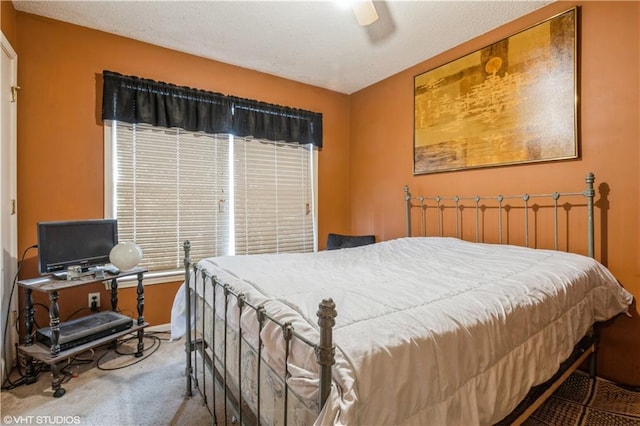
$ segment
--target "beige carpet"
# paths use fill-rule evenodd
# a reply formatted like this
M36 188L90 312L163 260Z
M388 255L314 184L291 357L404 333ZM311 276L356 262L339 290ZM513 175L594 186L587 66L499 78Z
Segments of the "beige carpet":
M118 352L127 354L123 356L111 350L100 349L94 354L88 352L80 356L84 359L90 359L94 362L81 365L74 365L64 370L73 374L63 385L67 393L60 398L53 398L49 372L41 372L36 383L5 391L1 395L1 412L2 424L66 424L123 426L134 425L202 425L211 423L209 414L199 398L184 399L185 387L185 363L184 340L169 342L167 333L155 333L156 338L163 339L158 346L158 340L149 337L145 338L145 350L143 359L128 354L135 352L137 340L128 341L118 347ZM97 360L100 368L96 368Z

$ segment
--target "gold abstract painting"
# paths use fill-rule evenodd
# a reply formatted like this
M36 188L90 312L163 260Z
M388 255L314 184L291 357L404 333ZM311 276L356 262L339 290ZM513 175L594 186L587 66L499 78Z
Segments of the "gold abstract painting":
M439 67L416 76L414 82L414 174L420 174L503 165L575 158L578 156L577 129L577 60L576 56L577 12L574 8L500 41Z

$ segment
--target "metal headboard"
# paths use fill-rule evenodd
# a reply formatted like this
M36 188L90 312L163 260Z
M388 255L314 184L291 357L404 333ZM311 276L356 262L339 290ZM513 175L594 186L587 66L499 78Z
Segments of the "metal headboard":
M595 258L594 243L594 200L595 194L594 185L595 177L593 173L588 173L585 179L586 187L583 192L556 192L549 194L529 194L502 196L451 196L447 197L437 196L411 196L408 185L404 186L406 213L406 236L412 236L411 221L411 209L415 207L421 209L421 235L426 237L426 210L429 205L436 207L437 215L437 236L443 236L443 204L452 202L455 209L455 236L460 239L461 233L460 227L461 219L460 208L465 201L471 201L475 206L475 226L476 242L480 242L480 221L481 201L488 201L497 202L498 218L498 233L499 243L503 244L503 211L505 210L504 201L518 199L524 202L524 232L525 246L529 247L529 211L530 207L529 202L533 199L545 198L553 200L554 218L554 247L557 251L559 246L558 215L559 201L561 197L569 197L582 196L586 197L587 221L587 251L589 257Z

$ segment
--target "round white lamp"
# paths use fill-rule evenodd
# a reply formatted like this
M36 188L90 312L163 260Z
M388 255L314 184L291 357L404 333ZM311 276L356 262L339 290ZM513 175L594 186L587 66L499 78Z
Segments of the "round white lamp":
M136 243L130 242L121 242L114 246L110 252L110 262L114 265L121 271L126 271L135 267L142 259L142 249Z

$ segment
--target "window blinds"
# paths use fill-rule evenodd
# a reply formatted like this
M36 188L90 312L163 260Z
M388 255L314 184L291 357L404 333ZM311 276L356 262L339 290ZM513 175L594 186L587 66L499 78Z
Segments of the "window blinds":
M177 129L155 128L151 125L118 123L113 126L116 132L115 167L115 210L118 221L119 241L135 241L143 248L143 259L141 265L152 271L178 269L182 267L182 243L187 239L192 241L192 258L229 254L229 219L227 202L228 174L228 149L227 136L196 134Z
M250 138L234 138L229 135L213 135L155 127L150 125L113 122L114 133L113 196L114 211L118 220L120 241L136 241L143 249L142 265L153 271L182 269L184 239L192 241L192 259L223 255L314 251L315 235L313 198L312 145L282 144Z
M312 161L310 145L280 144L268 141L248 138L235 138L234 143L234 184L235 254L298 252L314 251L314 221L312 173L311 167Z

